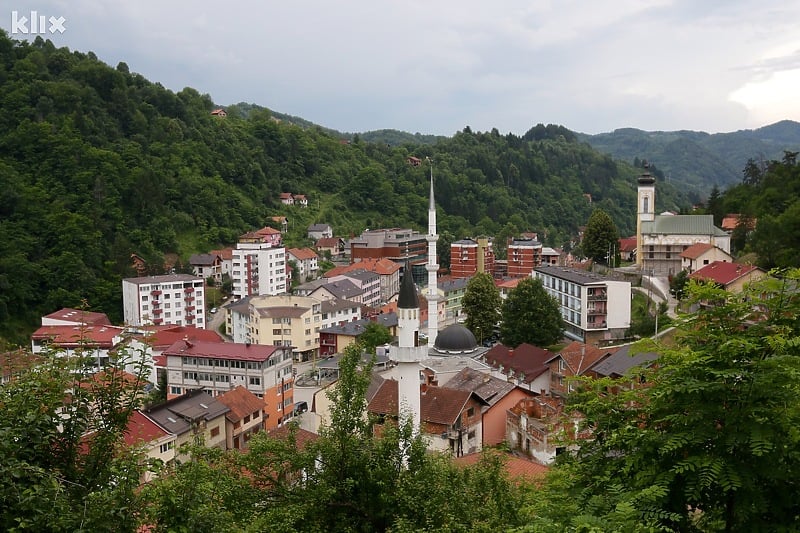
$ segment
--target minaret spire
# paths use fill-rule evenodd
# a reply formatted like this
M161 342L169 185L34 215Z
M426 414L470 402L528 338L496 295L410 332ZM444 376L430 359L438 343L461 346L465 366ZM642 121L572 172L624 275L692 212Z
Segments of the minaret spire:
M422 349L418 347L419 315L419 302L410 265L406 263L398 297L398 346L395 357L397 362L398 382L398 416L401 423L406 419L410 419L415 434L419 431L421 422L420 373L420 361L422 357Z
M439 301L437 273L439 268L436 244L438 239L436 223L436 211L434 195L433 162L432 158L426 158L430 163L430 183L429 202L428 225L428 234L426 238L428 245L428 261L426 267L428 275L428 284L426 296L428 301L428 330L427 332L429 345L434 346L438 332L438 299Z

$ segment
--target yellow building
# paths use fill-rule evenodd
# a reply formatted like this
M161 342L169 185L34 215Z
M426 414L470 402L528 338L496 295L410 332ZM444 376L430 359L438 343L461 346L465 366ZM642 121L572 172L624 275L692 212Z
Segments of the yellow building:
M307 361L319 355L319 332L322 322L321 301L311 297L287 295L253 297L250 301L250 319L248 329L249 342L262 345L281 346L291 346L295 361Z

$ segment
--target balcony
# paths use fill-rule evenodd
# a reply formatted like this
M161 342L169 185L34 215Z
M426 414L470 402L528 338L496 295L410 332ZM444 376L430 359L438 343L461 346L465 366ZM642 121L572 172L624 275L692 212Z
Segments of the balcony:
M191 305L185 308L187 314L194 314L193 312L196 308L195 306Z
M597 291L599 292L589 293L587 296L588 300L591 301L598 301L607 300L607 295L605 291Z
M189 302L191 302L195 300L195 297L190 295L184 297L184 301Z
M161 309L153 309L153 311L152 311L154 315L159 315L164 311Z
M152 290L150 294L155 297L156 296L158 296L162 294L162 291L160 290Z
M153 321L154 325L159 325L163 323L163 319L161 318L155 318Z
M184 290L185 293L189 294L194 292L194 288L192 287L186 287Z

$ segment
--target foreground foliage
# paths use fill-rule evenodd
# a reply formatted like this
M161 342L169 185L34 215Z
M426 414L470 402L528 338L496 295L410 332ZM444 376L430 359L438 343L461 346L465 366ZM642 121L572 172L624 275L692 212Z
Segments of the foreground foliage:
M800 413L800 271L794 270L752 285L741 294L731 294L711 286L690 282L687 291L692 302L703 307L683 323L676 347L642 345L642 349L657 349L663 354L655 368L641 371L621 381L601 380L590 384L573 398L572 406L585 415L585 426L594 437L581 443L576 452L566 457L549 486L550 496L533 505L543 531L554 524L591 524L599 530L664 531L794 531L800 515L800 434L797 430Z

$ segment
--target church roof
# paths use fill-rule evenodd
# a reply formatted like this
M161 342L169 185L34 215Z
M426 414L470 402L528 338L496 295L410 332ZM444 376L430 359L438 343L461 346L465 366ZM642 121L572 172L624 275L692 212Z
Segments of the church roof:
M641 230L642 234L666 234L727 236L726 232L713 225L713 215L656 215L654 221L643 221L641 225Z

